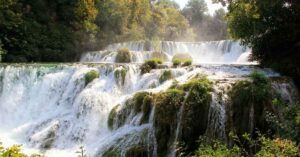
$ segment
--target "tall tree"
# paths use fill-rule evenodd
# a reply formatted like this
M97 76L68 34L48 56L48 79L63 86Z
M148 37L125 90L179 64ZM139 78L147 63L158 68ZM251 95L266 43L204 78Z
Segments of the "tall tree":
M228 3L228 13L227 18L231 36L236 39L241 39L243 43L252 47L253 54L252 59L259 61L262 65L274 68L285 74L295 77L299 82L300 78L300 28L300 0L263 0L265 1L257 0L236 0Z

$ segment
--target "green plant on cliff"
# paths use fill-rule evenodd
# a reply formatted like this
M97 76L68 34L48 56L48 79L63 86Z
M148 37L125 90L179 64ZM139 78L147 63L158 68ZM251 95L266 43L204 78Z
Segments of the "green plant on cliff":
M128 70L124 68L120 69L115 70L114 74L115 80L119 82L120 78L121 80L121 85L124 85L126 76Z
M182 129L182 142L187 145L186 146L188 151L194 151L197 147L197 140L194 140L199 138L199 136L204 135L205 132L208 124L208 118L209 110L212 99L211 93L212 91L212 82L211 82L206 78L205 77L198 79L194 79L186 83L179 87L180 88L187 92L187 94L184 101L183 112L181 125Z
M131 56L130 52L128 48L121 48L117 50L117 54L115 60L116 63L130 63L131 61Z
M95 70L92 70L86 73L84 79L85 77L85 85L87 85L95 79L99 77L99 73Z
M23 153L22 152L22 145L14 145L8 148L5 148L3 147L1 141L0 144L0 157L42 157L41 155L37 154L33 154L29 156Z
M174 89L169 89L169 90L157 94L155 100L155 114L154 118L155 132L158 148L157 149L159 156L166 156L169 148L169 145L173 143L175 138L174 131L176 129L177 119L178 119L177 114L184 100L184 92L180 90Z
M166 71L165 70L161 76L160 75L159 82L162 83L173 78L172 72L169 70Z
M157 58L151 58L153 59L146 60L141 67L141 72L142 74L149 73L152 69L156 69L158 66L158 65L163 63L161 59Z
M273 107L272 102L276 95L270 83L270 80L260 73L254 72L251 76L251 81L239 81L233 85L232 89L229 93L230 101L230 105L228 111L229 123L234 131L239 135L246 133L254 134L255 129L258 129L264 133L268 131L271 131L265 118L267 112L275 113L274 105Z
M249 134L243 134L241 138L235 135L231 136L239 145L229 146L218 141L213 141L215 142L209 143L203 142L199 147L195 153L196 156L213 157L246 157L250 156L261 157L295 157L299 156L300 151L299 147L297 147L296 143L286 139L276 138L274 139L268 138L258 133L258 138L256 139L251 138ZM249 147L255 149L249 149L248 145ZM254 152L250 150L255 150Z

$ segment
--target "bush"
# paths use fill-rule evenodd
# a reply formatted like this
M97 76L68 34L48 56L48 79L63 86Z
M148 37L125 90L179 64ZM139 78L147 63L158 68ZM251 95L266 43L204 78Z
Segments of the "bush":
M300 151L296 144L296 143L293 142L289 140L277 138L273 139L267 138L264 136L260 134L259 135L257 140L253 139L249 137L249 134L244 134L241 139L236 136L233 136L233 137L238 145L234 145L233 147L230 147L217 141L214 142L206 145L205 140L200 146L196 152L196 156L215 157L241 157L245 156L266 157L296 157L299 155ZM241 142L241 141L245 141L246 142ZM250 144L250 148L249 150L249 146ZM255 151L250 151L253 150Z
M182 66L188 66L192 65L192 60L190 59L185 61L184 61Z
M89 72L85 74L85 85L87 85L95 79L99 77L99 73L95 70L93 70L89 71Z
M159 82L162 83L173 78L172 72L169 70L166 71L165 70L161 76L160 75Z
M251 75L252 81L239 81L233 85L232 89L228 92L230 105L227 106L228 114L227 112L228 120L228 126L233 130L240 136L246 133L250 133L253 137L255 134L255 129L257 129L263 133L274 132L274 130L269 124L266 120L266 114L271 113L277 116L275 108L271 101L278 95L272 87L269 79L262 74L255 72Z
M116 57L115 62L118 63L130 63L131 61L131 56L130 52L128 48L122 48L120 49L119 50L118 48Z
M145 61L145 62L141 67L141 72L142 74L149 73L152 69L156 69L160 63L161 64L162 64L162 60L157 58L154 58L150 59Z
M175 67L181 65L183 62L184 66L187 66L192 64L192 57L187 53L178 53L174 55L172 61L173 63L173 67L174 65Z
M176 67L180 65L181 63L182 62L178 59L173 59L175 60L172 60L174 68L175 67Z

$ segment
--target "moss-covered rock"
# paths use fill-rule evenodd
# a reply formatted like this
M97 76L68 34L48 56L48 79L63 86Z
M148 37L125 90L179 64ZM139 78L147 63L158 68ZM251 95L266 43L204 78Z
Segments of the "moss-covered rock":
M152 109L153 103L153 98L150 93L146 92L140 92L135 94L132 98L128 99L123 106L119 105L118 105L111 110L109 116L108 121L108 125L110 129L115 129L120 127L124 125L130 116L134 116L140 113L144 114L143 115L141 119L141 124L147 123L149 119L150 113Z
M185 98L182 116L181 127L182 132L181 141L183 143L186 145L187 150L192 151L194 151L197 147L197 142L198 138L202 135L204 135L208 125L208 118L209 110L212 99L211 93L212 89L212 82L205 78L201 78L203 79L198 79L192 80L178 88L182 88L185 91L187 91L186 100Z
M177 114L184 99L184 92L180 90L174 89L170 89L168 90L160 93L156 95L156 101L155 105L156 105L154 118L155 132L157 143L158 149L157 147L157 152L159 157L163 157L167 155L169 149L169 145L171 145L174 141L175 134L174 130L176 130L177 118Z
M131 61L131 54L128 48L122 48L117 50L117 54L115 60L116 63L130 63Z
M109 129L112 129L110 130L114 129L113 126L114 128L114 124L116 120L119 108L120 108L120 105L116 105L110 112L109 114L108 121L108 125Z
M182 67L183 66L188 66L192 65L192 60L190 59L188 60L183 61Z
M132 147L126 151L125 157L147 157L148 155L148 151L146 146L141 145L137 145Z
M113 149L109 149L103 153L102 157L118 157L121 155L117 153L119 152L117 152Z
M162 60L157 58L154 58L150 59L145 61L145 62L141 67L141 72L142 74L149 73L152 69L156 69L160 63L161 64L162 64Z
M182 64L183 62L184 66L187 66L192 63L192 57L187 53L178 53L174 55L172 59L173 65L174 66L176 67Z
M149 119L153 105L154 101L152 96L150 95L146 95L148 96L145 96L143 100L142 109L143 115L141 120L141 124L147 123L149 120Z
M160 75L159 82L162 83L173 78L172 72L169 70L166 71L165 70L161 76Z
M230 103L227 107L227 118L228 116L227 134L231 131L235 132L238 136L242 136L245 133L249 133L254 136L256 131L260 131L262 133L266 133L271 131L266 120L266 112L273 113L277 112L272 104L272 100L276 97L276 93L272 88L271 84L268 78L261 74L257 73L253 73L251 77L251 81L239 81L233 85L232 89L229 93Z
M117 82L118 84L119 82L120 80L121 82L120 81L121 85L124 85L127 73L128 70L124 68L120 69L115 70L114 75L115 79Z
M85 85L87 85L95 79L99 77L99 75L98 71L94 70L92 70L86 73L84 79L85 77Z

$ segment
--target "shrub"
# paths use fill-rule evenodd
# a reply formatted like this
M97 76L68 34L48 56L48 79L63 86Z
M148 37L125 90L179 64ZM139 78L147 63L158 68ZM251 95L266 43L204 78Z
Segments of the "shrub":
M240 136L245 133L249 133L254 136L255 132L255 129L257 129L263 133L275 131L269 126L269 124L266 120L266 113L273 113L276 115L275 108L271 101L275 98L276 94L275 90L271 86L270 80L263 75L256 72L254 72L251 76L252 81L239 81L233 85L232 89L228 92L230 105L228 105L228 123L231 129L235 130L238 135Z
M159 82L162 83L173 78L172 72L169 70L166 71L165 70L161 76L160 75Z
M192 57L187 53L178 53L174 55L172 59L173 64L175 67L181 65L181 63L183 63L188 64L184 66L186 66L190 63L191 65Z
M175 60L172 60L174 68L175 67L176 67L180 65L181 63L182 62L178 59L173 59Z
M145 61L145 62L141 67L141 72L142 74L147 73L149 73L152 69L156 69L160 63L161 64L162 64L162 60L157 58L153 58L151 59Z
M118 48L116 57L115 62L118 63L130 63L131 61L131 56L130 52L128 48L122 48L120 49L119 50Z
M182 66L188 66L192 65L192 60L190 59L188 60L186 60L184 61Z
M89 72L85 74L85 85L87 85L95 79L99 77L99 73L95 70L93 70L89 71Z

